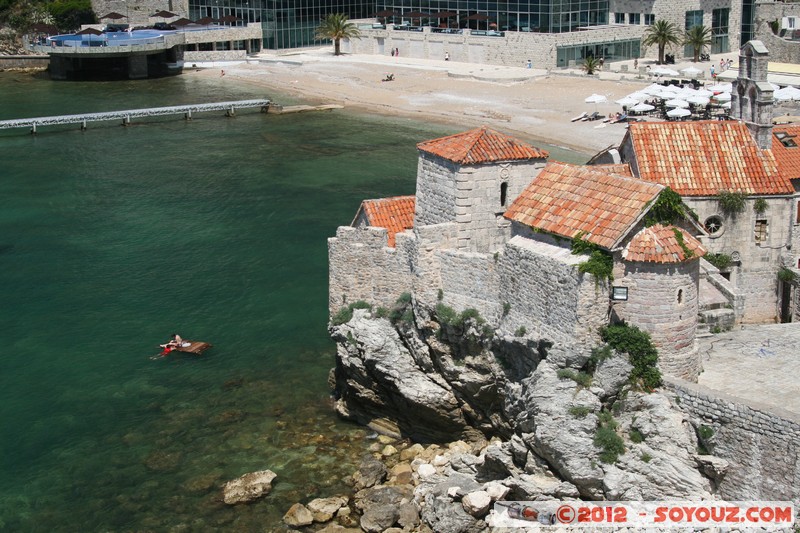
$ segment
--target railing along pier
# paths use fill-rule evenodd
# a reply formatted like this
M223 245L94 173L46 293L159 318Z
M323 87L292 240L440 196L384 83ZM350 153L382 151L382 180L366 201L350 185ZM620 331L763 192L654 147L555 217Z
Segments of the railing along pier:
M185 120L191 120L194 112L226 111L225 115L230 117L235 116L236 109L253 108L261 108L261 112L267 112L271 102L266 99L258 99L200 104L160 107L82 114L40 117L20 119L0 120L0 129L23 128L29 128L32 134L37 133L37 128L43 126L66 124L80 124L81 130L85 130L89 122L117 120L122 120L122 125L129 125L132 118L171 115L183 115Z

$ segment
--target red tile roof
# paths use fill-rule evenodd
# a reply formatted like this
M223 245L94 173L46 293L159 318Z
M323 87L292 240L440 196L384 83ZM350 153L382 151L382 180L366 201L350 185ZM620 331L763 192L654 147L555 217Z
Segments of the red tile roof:
M773 127L772 151L777 163L779 172L784 179L793 179L800 178L800 124L794 124L790 125L777 125ZM787 134L797 146L793 147L786 147L779 138L781 133Z
M571 238L583 232L583 239L610 250L621 240L644 213L649 202L653 201L663 189L661 185L596 170L591 166L586 167L550 162L512 204L503 216L520 223L564 237Z
M388 229L388 246L395 247L395 234L404 230L413 228L415 208L415 196L400 196L378 199L364 200L359 210L364 212L369 225ZM358 219L358 213L355 218Z
M622 257L627 261L663 263L678 263L690 259L702 257L707 252L699 241L682 229L671 226L665 226L658 224L651 227L644 228L635 235L623 250ZM692 253L688 257L686 252L678 241L675 231L681 232L683 239L684 246Z
M628 177L633 177L633 174L629 164L627 163L620 163L618 164L606 164L592 165L592 168L599 171L603 171L608 173L612 173Z
M772 152L760 149L744 124L736 121L690 121L692 122L630 123L628 132L635 152L639 178L656 182L670 187L682 196L713 196L724 190L749 194L788 194L793 192L791 184L779 175Z
M458 134L419 143L416 147L421 151L426 152L460 164L478 164L502 161L514 161L536 159L545 159L549 156L548 152L539 149L509 136L497 132L486 127L482 127Z

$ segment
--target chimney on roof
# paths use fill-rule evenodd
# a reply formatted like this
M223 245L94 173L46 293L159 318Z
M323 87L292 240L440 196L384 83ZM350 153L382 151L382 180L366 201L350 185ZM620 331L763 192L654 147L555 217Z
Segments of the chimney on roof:
M773 100L773 89L767 80L769 53L761 41L748 41L740 50L738 78L732 82L731 117L738 119L745 123L761 149L771 149L772 138Z

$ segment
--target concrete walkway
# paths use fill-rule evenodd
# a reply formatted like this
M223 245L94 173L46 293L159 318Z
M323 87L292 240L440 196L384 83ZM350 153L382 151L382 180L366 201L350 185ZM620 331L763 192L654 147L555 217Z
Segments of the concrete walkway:
M800 323L790 324L748 325L736 330L698 339L704 370L699 379L700 385L745 399L781 408L800 415Z

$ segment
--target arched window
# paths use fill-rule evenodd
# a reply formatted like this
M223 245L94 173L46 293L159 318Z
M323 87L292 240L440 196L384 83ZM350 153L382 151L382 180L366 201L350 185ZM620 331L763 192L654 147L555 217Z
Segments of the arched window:
M681 289L679 289L677 293L677 303L682 303L683 294L683 290Z
M508 183L506 182L502 182L500 188L500 202L501 206L506 206L507 201L507 197Z

